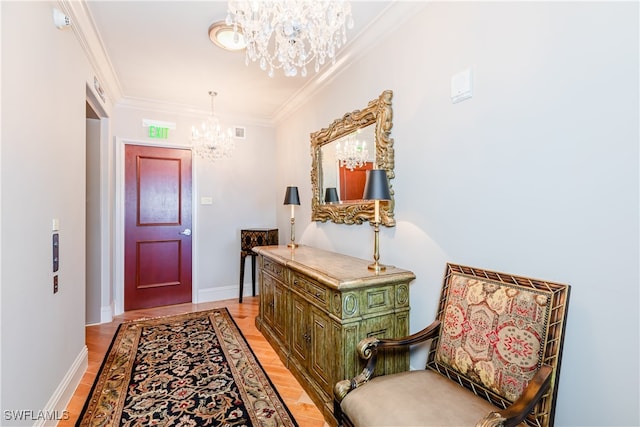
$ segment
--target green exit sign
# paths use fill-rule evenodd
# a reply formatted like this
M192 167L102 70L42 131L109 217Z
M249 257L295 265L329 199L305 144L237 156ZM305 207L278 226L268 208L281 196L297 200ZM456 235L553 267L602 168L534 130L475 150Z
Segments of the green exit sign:
M148 127L149 131L149 137L151 138L166 139L168 138L168 134L169 128L161 127L152 125Z

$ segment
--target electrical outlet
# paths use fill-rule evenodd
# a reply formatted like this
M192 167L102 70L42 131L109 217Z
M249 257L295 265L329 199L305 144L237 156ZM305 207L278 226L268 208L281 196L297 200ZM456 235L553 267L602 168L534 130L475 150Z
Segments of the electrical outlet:
M54 294L58 292L58 275L55 275L53 278L53 292Z

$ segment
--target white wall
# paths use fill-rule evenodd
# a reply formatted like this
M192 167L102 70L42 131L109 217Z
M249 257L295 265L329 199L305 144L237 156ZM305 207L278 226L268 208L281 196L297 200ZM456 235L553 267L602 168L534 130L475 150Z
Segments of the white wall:
M72 27L62 32L53 26L52 9L61 6L56 2L1 2L2 35L1 184L2 225L1 244L2 300L0 304L2 355L0 369L1 425L32 425L40 411L62 410L86 366L86 348L84 344L85 305L85 263L86 139L85 106L88 90L92 91L94 73ZM247 227L274 227L276 222L274 204L275 134L273 126L234 118L221 124L246 126L246 140L237 140L233 158L212 164L196 159L195 197L213 197L213 206L197 206L195 223L197 296L201 301L237 297L240 242L240 229ZM110 232L115 230L114 204L116 161L116 137L131 141L151 142L141 125L143 118L178 122L178 128L166 142L173 146L187 143L192 124L199 124L205 117L196 112L190 114L158 112L152 109L141 110L120 105L115 110L107 98L107 105L98 105L109 117L110 129L100 128L101 138L110 145L99 150L107 170L101 170L99 187L105 197L99 209L103 223L99 240L107 242L103 248L112 253ZM54 295L52 290L51 240L52 218L59 218L61 246L60 291ZM111 309L112 290L102 288L100 317L104 319ZM118 261L101 260L103 283L111 283L109 267ZM22 411L24 420L8 419L6 411ZM98 97L92 92L88 96L97 103ZM63 413L47 412L46 417Z
M60 31L53 25L52 12L55 2L1 2L2 67L1 190L2 202L2 296L1 307L2 377L0 381L1 393L2 423L9 425L33 425L34 419L11 420L4 411L35 411L63 409L86 362L86 349L84 345L85 264L85 114L86 87L91 71L72 31ZM58 218L60 225L60 251L59 292L54 295L52 281L52 218ZM65 383L73 386L70 390L59 387Z
M418 277L411 287L411 331L419 330L433 320L446 261L567 283L572 286L555 424L576 426L639 425L638 364L639 204L638 3L590 2L547 3L539 2L446 2L428 4L407 22L397 22L396 31L380 42L378 48L354 63L293 114L277 124L279 189L298 184L303 203L296 215L296 234L300 242L371 260L374 238L371 227L310 223L310 176L309 135L352 109L360 109L386 89L393 90L395 156L396 227L380 231L381 261L414 271ZM474 98L454 105L450 99L450 76L467 68L473 69ZM412 367L424 365L424 348L412 354ZM288 209L278 209L278 225L284 230L288 222Z
M618 3L456 3L430 3L381 41L379 48L355 62L274 129L247 123L247 140L239 141L233 160L207 165L197 162L197 196L212 196L215 204L197 208L198 289L203 296L214 298L237 290L240 228L278 225L283 244L289 239L289 209L281 205L286 185L298 185L302 203L296 213L297 241L368 259L372 257L373 237L371 227L310 223L309 135L350 110L362 108L385 89L394 90L394 136L396 152L396 227L381 230L381 261L415 271L417 278L411 287L413 332L432 321L445 261L449 261L569 283L572 289L556 420L558 425L638 425L638 190L638 2ZM55 29L50 14L55 2L0 2L2 46L0 180L1 214L0 403L2 410L38 410L46 408L83 352L84 343L85 85L93 82L93 74L72 32ZM190 126L203 118L117 108L110 135L145 141L142 117L179 123L169 142L175 144L187 140ZM449 99L450 76L468 67L474 71L474 98L455 105ZM51 218L60 219L61 250L60 293L52 295ZM414 368L424 364L424 349L411 357Z
M86 123L86 230L85 256L86 258L85 317L86 324L100 323L102 303L101 298L102 293L101 284L101 238L100 209L101 205L100 178L100 120L87 118Z
M241 118L227 118L220 116L222 128L241 126L246 127L246 139L235 139L235 149L231 158L219 159L212 163L195 156L194 199L196 203L194 214L194 233L193 237L195 260L194 280L197 290L193 298L199 302L232 298L236 298L238 290L240 249L240 230L244 228L276 227L276 215L272 190L276 186L274 173L276 158L274 126L247 121ZM192 125L200 126L206 116L185 112L178 108L165 105L154 110L150 107L136 108L126 105L117 105L114 111L112 132L115 137L130 141L145 143L162 143L174 146L188 146ZM142 118L176 123L176 130L170 130L168 140L148 138L148 129L142 127ZM245 277L245 294L251 291L251 279L250 262L247 262ZM200 205L200 197L212 197L213 205ZM121 281L119 276L115 282Z

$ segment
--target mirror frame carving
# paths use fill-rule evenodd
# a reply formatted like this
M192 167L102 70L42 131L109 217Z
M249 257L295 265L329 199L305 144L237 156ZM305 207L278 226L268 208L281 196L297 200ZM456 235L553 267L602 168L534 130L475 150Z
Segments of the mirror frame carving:
M390 136L392 125L392 101L393 91L385 90L378 98L370 101L364 110L355 110L334 121L330 126L310 134L312 163L311 173L312 193L312 221L331 221L335 223L354 224L360 224L366 221L373 222L374 216L374 201L347 201L336 204L321 204L322 179L320 175L321 171L321 148L325 145L360 128L375 124L375 150L376 168L386 170L391 197L390 201L380 204L380 218L381 224L390 227L395 226L394 211L394 191L390 181L395 177L394 166L394 155L393 140Z

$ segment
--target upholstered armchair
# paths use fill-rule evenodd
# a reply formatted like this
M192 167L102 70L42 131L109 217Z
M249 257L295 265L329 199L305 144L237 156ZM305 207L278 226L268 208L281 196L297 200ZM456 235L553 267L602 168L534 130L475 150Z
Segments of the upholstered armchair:
M436 320L424 330L405 338L395 339L365 338L358 346L359 355L368 362L362 373L353 379L339 382L334 388L335 400L334 414L339 425L362 427L387 426L507 426L524 425L549 427L553 425L563 340L570 290L566 285L447 263ZM378 352L423 342L431 340L426 369L373 377Z

